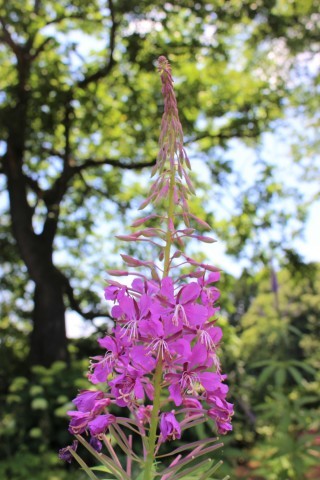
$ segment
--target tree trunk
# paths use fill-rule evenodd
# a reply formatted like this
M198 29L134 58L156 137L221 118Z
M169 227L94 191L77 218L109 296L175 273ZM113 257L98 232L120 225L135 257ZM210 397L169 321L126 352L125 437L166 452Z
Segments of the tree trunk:
M42 234L37 234L34 229L33 220L34 210L28 201L28 188L34 189L38 200L44 200L43 196L46 192L41 190L36 181L26 175L23 168L26 152L26 139L28 135L28 103L31 90L28 84L32 57L28 49L31 44L23 47L19 44L15 44L8 33L9 42L17 58L18 83L11 88L16 101L12 108L7 113L6 123L7 131L7 151L3 158L3 167L7 180L13 234L16 241L21 257L27 268L30 278L35 282L34 307L33 317L34 327L31 338L30 359L33 364L37 363L46 366L57 360L68 360L67 341L65 327L65 312L63 283L60 275L53 263L53 244L58 222L59 210L59 205L66 189L67 180L58 184L56 189L45 202L47 210L47 217Z
M63 284L61 278L53 263L53 239L34 232L32 221L33 212L27 200L26 182L22 172L22 161L15 153L13 149L8 149L5 165L7 175L13 233L22 259L27 267L30 277L35 284L33 321L35 326L31 337L30 360L33 365L37 363L46 366L57 360L68 361L67 343L65 327L65 312L66 308L64 303Z
M44 279L43 283L38 283L35 285L34 300L33 325L33 331L31 336L30 355L30 360L32 364L38 364L46 366L50 366L55 361L59 360L68 361L67 342L65 324L65 308L61 283L57 277L53 275Z

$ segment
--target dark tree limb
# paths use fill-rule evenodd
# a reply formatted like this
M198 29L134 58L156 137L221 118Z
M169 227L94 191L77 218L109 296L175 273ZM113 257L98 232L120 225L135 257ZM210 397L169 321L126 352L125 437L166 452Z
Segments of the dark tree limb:
M44 50L47 44L54 40L52 37L48 37L35 49L34 53L31 56L32 61L36 59L40 53Z
M104 190L101 189L95 186L89 185L84 177L83 173L79 171L79 175L85 187L85 195L89 194L93 192L100 195L105 198L106 198L115 204L119 207L120 211L124 213L129 207L130 209L130 202L122 202L118 201L114 198L109 195L108 191Z
M48 148L44 146L41 146L42 150L47 153L51 156L53 156L57 157L61 159L63 159L65 154L63 154L65 153L60 151L53 149L55 148Z
M193 143L203 139L210 138L214 140L214 139L223 140L227 140L235 138L256 138L259 134L259 132L254 130L251 132L238 132L225 130L215 134L205 133L200 133L186 140L184 143L187 144Z
M63 286L64 292L68 298L71 309L81 315L84 319L88 320L92 320L99 317L106 317L110 318L108 314L99 310L95 309L91 309L90 311L84 311L81 306L79 299L77 299L74 293L74 290L71 285L69 280L62 272L57 270L57 272L61 280Z
M73 167L77 173L87 169L105 165L110 165L118 168L131 170L136 169L142 169L142 168L154 166L156 162L156 159L144 162L125 162L118 160L108 158L104 159L95 159L89 158L83 161L80 165Z
M2 27L3 34L0 38L9 46L16 56L19 61L21 59L22 51L20 45L16 44L7 28L7 26L5 20L1 15L0 18L0 23Z
M68 188L70 181L75 174L74 169L71 165L71 155L70 134L73 115L72 100L72 91L69 91L65 109L65 114L63 123L64 127L65 147L63 157L63 170L61 174L57 179L51 189L47 190L45 193L44 199L47 209L47 214L42 234L48 241L53 242L57 230L60 208L60 204Z
M23 176L25 180L26 183L37 196L39 199L43 198L45 192L44 191L40 186L37 180L32 178L29 176L25 174L23 174Z
M64 119L63 123L64 129L65 144L63 161L64 159L64 168L69 168L70 166L71 147L70 142L70 137L71 127L73 115L73 109L72 104L73 94L72 90L68 92L67 104L66 102Z
M115 11L114 7L113 0L108 1L109 6L111 22L112 22L110 29L109 40L109 46L108 44L109 52L109 56L106 64L99 69L95 72L91 74L86 76L81 80L77 84L78 87L85 89L90 83L95 82L105 77L109 74L113 67L115 63L114 57L114 53L116 33L117 24L115 18Z
M52 246L54 239L57 229L59 219L60 209L60 205L63 198L68 188L70 179L73 177L74 173L72 168L66 167L61 174L57 179L51 189L45 190L43 198L47 208L47 213L41 237Z
M39 11L41 4L41 0L35 0L34 3L34 11L37 15L39 12Z
M47 208L47 217L44 226L43 231L41 235L52 243L57 229L59 214L60 204L69 186L71 179L76 175L87 169L107 165L127 170L140 169L154 165L156 161L154 160L143 162L123 162L118 160L112 159L95 160L90 158L83 161L82 165L75 166L71 165L71 159L67 160L64 154L65 160L64 169L51 188L43 192L43 199Z
M76 14L64 15L58 16L53 19L46 22L44 26L46 26L59 23L65 20L72 20L74 19L79 20L83 20L84 18L83 13L79 13L81 14ZM88 20L87 18L86 21Z

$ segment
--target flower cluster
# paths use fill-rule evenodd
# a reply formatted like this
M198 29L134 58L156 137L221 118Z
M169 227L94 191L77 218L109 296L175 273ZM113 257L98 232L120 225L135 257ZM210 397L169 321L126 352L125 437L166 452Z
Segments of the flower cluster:
M190 259L183 251L185 238L195 238L200 241L213 242L211 238L197 234L189 224L195 222L205 228L207 224L189 212L187 198L194 190L185 168L190 168L190 163L183 147L183 137L173 85L170 66L165 57L159 57L158 68L161 76L165 107L161 128L159 156L152 175L158 174L151 188L151 194L141 207L144 208L151 203L163 205L167 213L163 215L150 214L136 221L133 226L138 227L158 218L161 227L148 227L131 234L117 237L125 241L147 241L160 250L157 261L142 260L126 255L121 255L128 269L109 271L110 275L120 277L134 276L133 281L124 283L110 279L105 290L105 299L112 304L111 314L115 324L112 333L99 340L103 353L92 358L88 377L95 389L82 391L73 401L77 409L69 412L71 419L69 429L83 444L82 433L90 434L90 445L96 452L102 449L102 439L111 451L106 435L109 431L119 440L123 450L134 459L135 455L130 449L130 442L120 429L122 425L149 439L144 445L145 479L152 478L152 464L162 443L181 438L182 431L209 418L214 420L218 433L223 434L232 429L230 421L234 408L226 399L228 388L224 381L227 376L222 374L217 352L222 336L221 328L216 325L216 315L219 309L216 303L220 294L215 285L220 277L219 269ZM118 417L111 413L113 405L127 408L131 414L125 418ZM66 452L63 448L62 457L69 460L70 454L75 455L73 447ZM180 468L179 458L172 463L172 469ZM150 271L150 275L138 272L139 267ZM188 272L181 275L181 265L189 268ZM170 472L162 478L172 478ZM197 454L204 444L196 447Z
M139 412L152 402L154 397L153 378L157 360L161 359L163 372L162 388L168 388L169 398L177 407L188 405L189 416L193 409L197 414L204 413L215 420L220 434L231 429L230 420L232 405L225 400L228 388L223 382L225 376L221 374L216 350L222 336L222 331L211 319L217 310L214 302L220 296L217 288L213 284L220 278L218 273L210 273L206 281L202 276L196 280L182 286L176 285L172 278L166 277L158 284L154 281L134 279L131 286L120 285L110 285L105 290L106 299L115 302L111 312L116 324L112 334L99 340L100 346L106 350L106 354L93 357L89 377L92 384L102 384L102 390L83 391L73 400L78 410L69 412L71 417L70 428L71 433L78 434L87 430L93 436L104 433L116 418L106 412L111 403L129 408L134 418L139 419ZM167 432L168 414L162 412L160 423L161 439L173 438Z

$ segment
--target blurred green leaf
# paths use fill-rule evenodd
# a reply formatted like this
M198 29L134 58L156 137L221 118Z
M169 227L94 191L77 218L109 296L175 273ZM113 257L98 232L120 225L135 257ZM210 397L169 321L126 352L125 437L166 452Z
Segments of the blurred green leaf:
M48 403L46 399L44 398L35 398L31 403L31 408L35 410L46 410L48 406Z

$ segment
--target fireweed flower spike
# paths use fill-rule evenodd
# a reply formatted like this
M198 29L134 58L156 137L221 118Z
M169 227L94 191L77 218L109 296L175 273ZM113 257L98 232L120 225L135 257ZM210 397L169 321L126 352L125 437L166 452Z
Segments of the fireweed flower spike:
M107 472L107 476L121 480L153 480L156 476L163 480L176 480L195 474L202 479L209 479L221 462L216 463L207 456L220 446L215 437L179 446L169 454L160 454L163 443L181 439L185 430L208 420L214 421L217 433L224 434L232 429L230 422L234 407L226 400L228 388L224 381L227 376L222 374L217 352L222 333L215 320L219 292L215 285L220 276L218 269L210 265L197 262L183 253L186 238L191 238L206 242L215 242L209 237L197 234L195 227L208 228L207 224L189 212L188 197L195 193L187 171L191 168L187 154L183 146L183 136L169 63L163 55L158 60L158 71L161 77L164 105L157 161L152 173L154 179L150 195L139 208L151 208L152 204L165 214L150 213L134 222L133 228L142 228L129 235L118 236L123 241L146 241L159 251L157 261L136 258L122 254L125 269L108 271L110 277L105 292L105 298L113 303L111 313L115 323L112 334L98 340L103 353L93 357L88 376L94 388L81 391L73 401L76 409L69 412L70 419L69 432L76 436L77 443L60 451L60 457L68 462L74 456L91 478L97 479L92 470L88 469L75 450L78 443L83 444L102 465L102 471ZM127 457L127 465L122 464L117 455L117 448ZM134 276L133 282L124 284L118 278L130 275ZM115 414L122 406L126 409L123 416ZM182 265L189 268L189 273L180 274ZM150 222L158 221L159 227L145 226Z

